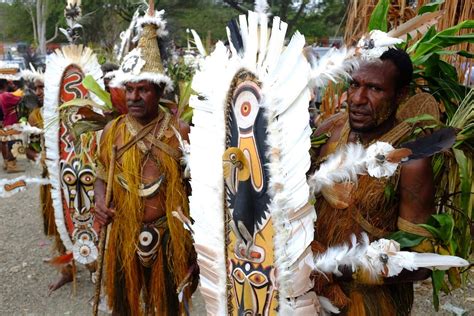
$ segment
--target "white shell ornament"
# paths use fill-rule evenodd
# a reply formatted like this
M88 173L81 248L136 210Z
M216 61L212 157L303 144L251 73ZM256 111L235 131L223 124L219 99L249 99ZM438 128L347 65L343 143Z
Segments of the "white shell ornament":
M82 264L88 264L92 263L97 260L98 254L98 250L94 243L92 241L84 239L80 239L74 244L73 249L73 256L76 261Z

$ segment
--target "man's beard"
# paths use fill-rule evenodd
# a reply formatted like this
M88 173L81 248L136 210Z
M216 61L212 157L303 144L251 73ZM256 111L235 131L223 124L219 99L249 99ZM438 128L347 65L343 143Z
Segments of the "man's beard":
M378 127L382 125L388 120L395 117L397 111L397 107L394 101L393 103L385 104L380 108L380 111L376 112L375 115L371 115L372 121L369 125L361 127L354 127L351 120L349 114L349 123L351 130L357 133L365 133L373 131Z
M369 132L375 128L378 126L374 124L373 124L366 126L358 128L353 126L353 125L350 118L349 119L349 123L351 130L357 133L364 133Z

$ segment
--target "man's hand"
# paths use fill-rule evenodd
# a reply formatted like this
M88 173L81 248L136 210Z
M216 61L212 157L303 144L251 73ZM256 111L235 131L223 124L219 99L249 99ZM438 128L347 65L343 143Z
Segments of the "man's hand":
M112 222L114 218L115 214L115 209L106 207L104 202L103 200L100 202L96 202L95 205L95 220L99 223L101 227L106 226Z
M106 226L113 221L115 214L115 209L107 207L105 203L105 197L106 187L105 182L98 178L97 178L94 184L95 198L95 220L99 223L101 227Z

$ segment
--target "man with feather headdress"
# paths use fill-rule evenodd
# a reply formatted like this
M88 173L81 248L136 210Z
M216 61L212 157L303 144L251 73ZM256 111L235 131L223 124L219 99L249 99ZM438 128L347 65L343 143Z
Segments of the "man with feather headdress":
M110 85L125 87L128 112L109 123L105 128L101 139L96 184L96 218L103 227L111 222L105 261L105 287L109 303L114 313L122 315L178 315L184 311L185 306L178 297L178 292L188 300L193 292L187 285L191 278L194 256L191 237L182 224L172 213L188 214L187 193L180 164L179 138L187 136L187 131L172 114L159 106L159 100L164 93L172 89L171 79L165 74L158 45L157 38L164 34L165 22L162 18L163 12L155 12L151 4L148 14L138 20L139 36L138 46L125 57ZM104 199L107 185L112 187L112 207L106 207ZM110 168L114 168L114 179L112 183L105 183ZM115 163L111 165L111 153L114 146L118 148Z
M409 162L398 168L393 177L373 178L368 175L359 175L357 185L345 183L335 185L329 190L323 191L315 205L318 216L313 251L322 252L328 247L349 241L352 234L368 233L370 240L382 238L398 230L425 235L429 233L415 224L425 223L434 211L434 189L430 158L425 158ZM337 150L350 143L359 143L365 146L379 142L387 142L395 146L401 143L411 133L411 128L402 117L400 105L408 95L408 87L412 78L413 68L410 58L404 51L391 48L382 53L379 58L362 59L360 67L352 75L352 79L348 91L348 112L337 114L326 121L316 130L315 135L327 134L329 138L326 144L318 149L317 155L320 162ZM411 282L429 277L425 269L408 273L392 278L373 278L368 271L360 269L353 274L347 273L340 278L333 277L328 284L322 277L317 280L315 288L317 293L327 297L347 315L409 315L413 302L413 287ZM422 105L407 102L404 108ZM383 166L378 172L383 173Z

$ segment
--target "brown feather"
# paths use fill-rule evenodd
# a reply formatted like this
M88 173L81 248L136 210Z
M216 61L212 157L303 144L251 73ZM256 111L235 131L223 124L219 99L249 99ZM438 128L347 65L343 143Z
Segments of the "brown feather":
M413 38L418 32L423 34L433 25L437 23L439 19L444 13L444 11L437 11L423 14L415 17L400 25L394 29L390 31L387 35L391 37L404 39L406 41L408 33Z
M412 152L410 149L406 148L399 148L401 149L396 149L392 151L387 154L385 160L392 163L398 163L412 154Z

